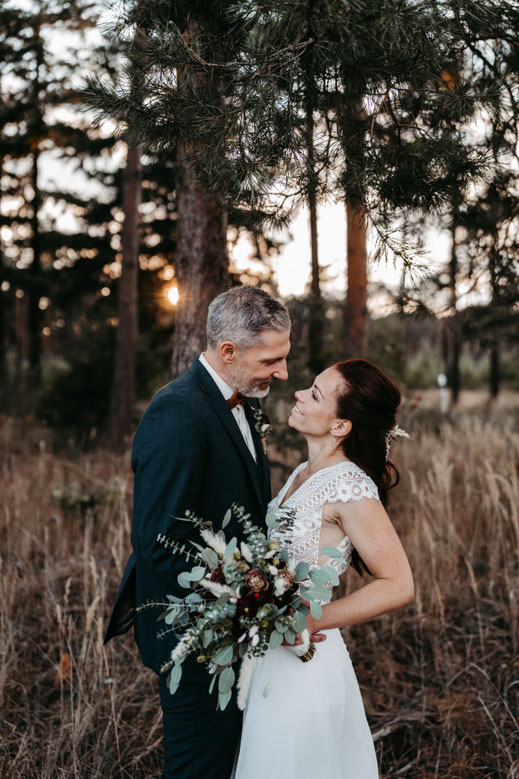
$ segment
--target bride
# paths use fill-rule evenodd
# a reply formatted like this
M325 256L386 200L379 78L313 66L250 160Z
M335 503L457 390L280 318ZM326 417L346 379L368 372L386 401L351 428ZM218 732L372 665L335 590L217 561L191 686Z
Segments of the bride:
M308 459L297 467L268 509L276 513L291 507L296 514L288 551L295 562L306 561L315 567L326 562L342 574L351 563L359 573L368 572L372 578L363 588L323 606L320 620L308 615L308 628L313 643L301 659L289 645L270 650L256 665L244 717L241 743L233 777L237 779L316 779L376 779L378 775L376 756L355 674L339 629L377 617L413 600L413 581L408 560L384 507L389 489L398 481L398 472L387 459L401 392L379 368L360 358L339 363L320 374L310 388L295 393L296 403L287 422L307 439ZM329 559L319 551L326 546L336 547L343 556Z

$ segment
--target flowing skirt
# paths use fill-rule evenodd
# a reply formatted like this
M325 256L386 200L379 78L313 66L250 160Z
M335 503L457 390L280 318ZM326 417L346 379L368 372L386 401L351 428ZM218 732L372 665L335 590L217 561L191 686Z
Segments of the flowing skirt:
M241 741L232 779L347 779L375 779L379 776L374 746L357 681L348 653L338 628L326 632L327 640L316 645L316 654L305 664L286 647L271 650L256 663L244 717Z

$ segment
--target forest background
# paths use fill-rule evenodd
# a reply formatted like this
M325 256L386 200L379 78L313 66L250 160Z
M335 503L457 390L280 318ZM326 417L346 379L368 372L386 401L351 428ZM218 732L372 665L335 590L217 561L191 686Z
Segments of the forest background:
M160 721L150 676L141 668L129 637L102 648L103 627L130 547L131 485L129 449L137 421L154 391L184 370L204 346L205 310L210 299L231 284L256 284L280 296L275 266L299 208L308 211L311 276L305 294L286 299L294 324L288 382L276 384L265 406L274 423L270 456L274 490L303 457L300 441L285 426L293 392L336 359L364 355L388 371L403 389L401 421L413 438L394 447L402 480L389 509L416 571L417 601L402 611L345 633L359 677L384 777L517 777L518 702L519 384L518 136L519 8L515 2L342 1L121 3L43 1L5 3L0 10L0 396L3 482L0 528L0 769L8 776L152 776L160 766ZM345 211L345 293L339 293L328 276L328 258L319 256L319 206L337 202ZM396 291L368 282L370 266L388 262L399 281ZM422 237L433 230L450 235L447 262L428 252ZM351 574L344 588L359 586Z

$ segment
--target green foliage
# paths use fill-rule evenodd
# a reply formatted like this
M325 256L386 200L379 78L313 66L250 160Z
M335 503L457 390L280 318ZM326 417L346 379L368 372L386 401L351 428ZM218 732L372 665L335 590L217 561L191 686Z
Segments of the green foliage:
M406 382L407 360L407 353L405 339L405 324L396 316L370 319L369 331L368 358L387 373L398 385Z
M445 366L439 351L431 346L426 344L414 355L408 360L406 376L406 383L409 388L416 389L424 389L430 387L437 387L437 378L439 374L445 372Z
M50 374L49 381L43 389L37 402L36 413L39 418L56 431L59 437L71 437L82 445L92 444L104 438L109 412L115 348L115 329L101 319L75 341L73 349L65 351L66 357ZM151 394L167 381L167 349L154 350L149 334L139 337L136 359L136 396L148 400Z

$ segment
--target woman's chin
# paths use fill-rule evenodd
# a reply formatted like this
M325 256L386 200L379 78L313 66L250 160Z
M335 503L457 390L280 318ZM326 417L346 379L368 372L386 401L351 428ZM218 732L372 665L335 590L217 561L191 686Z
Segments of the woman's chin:
M298 423L297 414L296 414L292 411L289 416L288 421L288 425L293 428L297 430L299 430L300 429Z

